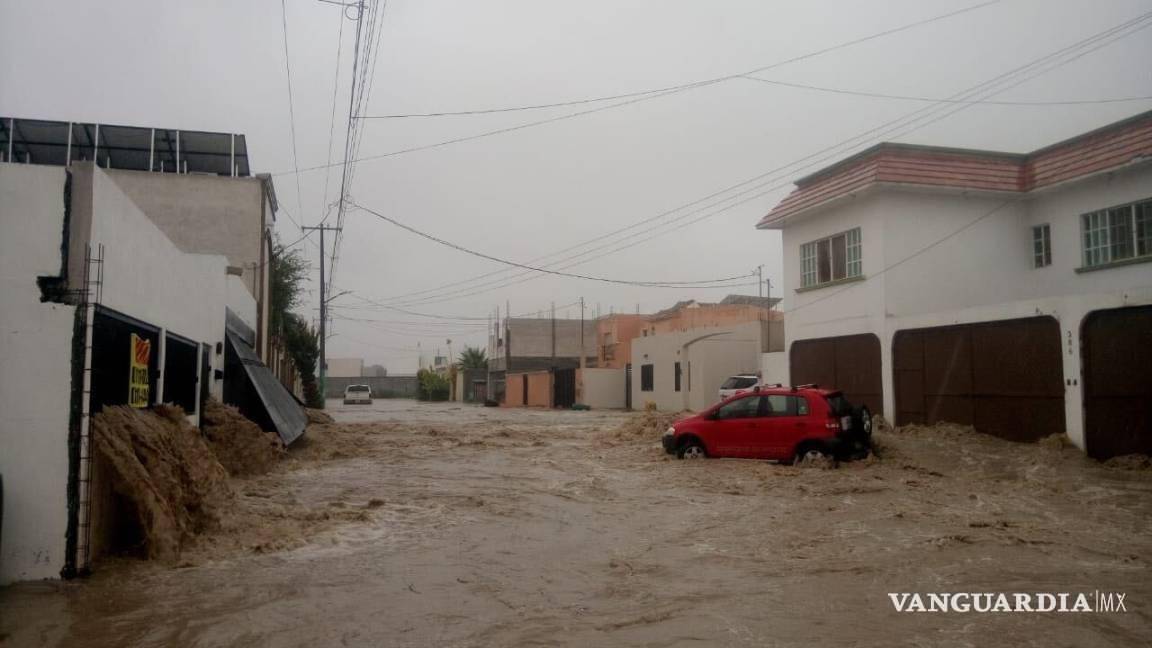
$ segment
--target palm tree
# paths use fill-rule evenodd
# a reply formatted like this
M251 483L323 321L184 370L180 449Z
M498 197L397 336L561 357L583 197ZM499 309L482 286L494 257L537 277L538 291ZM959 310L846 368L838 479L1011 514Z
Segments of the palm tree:
M463 369L486 369L488 365L488 360L486 356L486 351L480 348L476 347L465 346L459 356L458 365Z

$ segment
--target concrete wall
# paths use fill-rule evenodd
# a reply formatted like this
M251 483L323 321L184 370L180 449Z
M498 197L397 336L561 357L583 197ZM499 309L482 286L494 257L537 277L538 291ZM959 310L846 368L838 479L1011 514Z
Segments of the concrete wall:
M643 408L647 402L653 402L661 411L702 410L717 402L720 385L731 375L758 372L767 329L762 322L754 321L733 326L705 328L633 339L632 358L632 402L635 409ZM653 364L653 391L641 391L643 368L647 364ZM675 390L675 362L681 363L681 390Z
M327 377L360 377L364 375L363 366L363 359L359 358L327 358Z
M74 207L73 213L89 223L88 238L93 248L104 245L103 281L100 304L181 336L213 347L224 340L225 321L224 314L229 298L227 260L221 255L183 253L165 235L108 176L106 171L87 163L73 165L73 197L79 187L87 187L91 193L91 213L82 216ZM223 369L223 357L212 353L210 360L213 369ZM218 398L222 397L222 383L213 379L210 390ZM85 239L84 231L72 228L72 241ZM80 288L80 280L70 276L72 287Z
M399 375L397 376L346 377L328 377L326 381L327 398L342 398L346 387L351 384L366 384L370 386L374 398L417 398L417 378L412 375L407 376Z
M1070 441L1084 447L1079 330L1084 318L1093 310L1152 303L1152 264L1139 264L1081 272L1081 213L1152 197L1152 166L1145 164L1026 195L995 195L887 188L875 191L797 220L783 231L787 299L786 340L788 347L796 340L873 332L880 338L885 411L894 411L895 388L891 363L893 337L898 330L1048 315L1057 318L1064 341L1065 420ZM799 292L801 244L858 226L862 229L864 281ZM1051 225L1052 266L1033 269L1031 227L1045 222Z
M241 277L230 275L226 279L226 305L254 330L256 330L258 320L257 315L258 304L245 285Z
M72 346L75 306L41 301L36 276L60 274L65 207L64 200L65 169L57 167L0 163L0 477L4 481L3 526L0 541L0 586L14 581L58 577L65 562L69 417L71 402Z
M270 304L267 298L269 287L268 263L271 251L270 229L274 221L274 214L262 179L254 177L227 177L198 174L178 174L108 169L103 171L180 250L192 253L224 255L229 266L241 269L243 284L257 300L257 320L252 324L257 333L257 353L267 362L269 354L268 320Z
M599 409L623 409L626 405L626 373L625 369L603 368L586 368L577 372L577 402Z
M555 319L555 351L553 355L553 320L549 318L512 318L501 324L507 324L508 332L504 347L497 349L491 339L488 352L489 361L494 370L504 370L505 352L518 359L551 359L554 354L556 358L579 359L581 351L581 320ZM597 355L596 321L590 319L583 322L583 351L591 363ZM513 360L512 369L517 369L517 364Z
M763 353L761 356L761 363L760 368L762 380L768 384L776 384L791 385L790 373L790 369L787 352L775 352Z

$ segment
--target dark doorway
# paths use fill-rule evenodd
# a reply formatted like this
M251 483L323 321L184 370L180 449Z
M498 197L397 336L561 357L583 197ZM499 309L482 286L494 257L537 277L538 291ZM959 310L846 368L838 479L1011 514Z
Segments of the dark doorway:
M553 372L553 406L557 408L571 408L575 403L576 369L555 369Z
M150 344L147 367L148 393L146 397L147 405L155 404L158 374L159 329L123 314L98 306L93 321L92 370L92 383L90 401L90 413L97 414L106 406L128 404L131 386L132 334Z
M1098 459L1133 453L1152 454L1152 305L1092 312L1085 318L1081 330L1084 417L1086 446L1089 455Z
M165 336L165 356L163 401L178 405L188 414L196 413L198 400L197 385L198 363L198 344L167 332Z
M879 338L873 334L854 335L795 341L791 346L789 359L791 379L794 385L813 384L841 390L851 403L867 405L872 413L883 413L883 393L881 377L881 356Z
M896 424L949 422L973 426L979 431L1010 440L1029 441L1065 431L1063 373L1058 322L1050 317L1032 318L899 331L894 338L893 359L895 390Z

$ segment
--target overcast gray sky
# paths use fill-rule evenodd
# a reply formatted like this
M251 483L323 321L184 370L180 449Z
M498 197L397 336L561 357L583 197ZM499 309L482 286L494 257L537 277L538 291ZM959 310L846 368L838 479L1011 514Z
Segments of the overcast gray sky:
M806 156L927 105L913 101L828 93L737 78L652 100L491 137L359 163L350 194L355 201L420 229L495 256L526 262L678 207ZM735 74L972 5L981 0L900 0L884 2L696 2L589 0L579 3L532 0L390 0L385 10L367 115L453 111L556 102L626 93ZM280 0L176 1L117 0L52 2L4 0L0 4L0 115L245 133L254 171L274 173L279 200L295 220L314 225L324 213L325 170L294 176ZM1150 0L1003 0L964 14L762 72L764 79L870 93L946 97L1151 10ZM507 301L518 314L585 299L590 309L651 312L686 297L713 301L730 292L755 293L756 287L688 290L619 286L549 275L503 287L463 283L502 267L426 241L361 211L348 214L335 284L353 292L336 303L363 307L365 297L421 313L482 318ZM785 287L778 234L754 230L755 221L789 191L787 182L874 142L872 138L784 170L748 202L663 235L567 270L621 279L691 281L744 274L763 263L776 295ZM354 23L341 17L342 8L316 0L286 0L299 168L326 164L340 25L344 22L334 153L340 159L347 114ZM1024 152L1151 108L1152 101L1085 105L974 105L941 120L896 132L886 140ZM429 357L437 346L484 343L483 320L435 320L387 310L340 310L337 318L328 355L364 357L397 373L415 371L417 342ZM1128 36L998 95L996 101L1090 100L1152 95L1152 28ZM599 107L608 103L508 113L370 121L365 126L359 157L367 157ZM283 214L276 226L285 243L299 239L300 231ZM328 177L328 201L336 199L339 168ZM657 223L697 221L682 210ZM318 248L304 241L300 246L315 264ZM315 318L315 293L305 310ZM571 305L558 313L579 317Z

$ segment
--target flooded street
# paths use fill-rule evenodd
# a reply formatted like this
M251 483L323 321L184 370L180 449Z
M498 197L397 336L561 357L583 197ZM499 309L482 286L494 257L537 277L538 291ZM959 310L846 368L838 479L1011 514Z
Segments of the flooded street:
M309 440L268 476L232 480L239 499L219 530L201 540L175 567L126 558L104 566L87 580L20 584L0 591L0 646L20 646L759 646L855 645L860 646L1133 646L1152 638L1152 470L1104 467L1059 444L1019 445L950 428L878 432L880 457L827 470L745 461L678 462L661 453L657 429L638 434L638 414L504 409L396 400L356 407L329 402L336 424L309 428ZM1126 592L1126 613L897 613L888 592L1092 592Z

